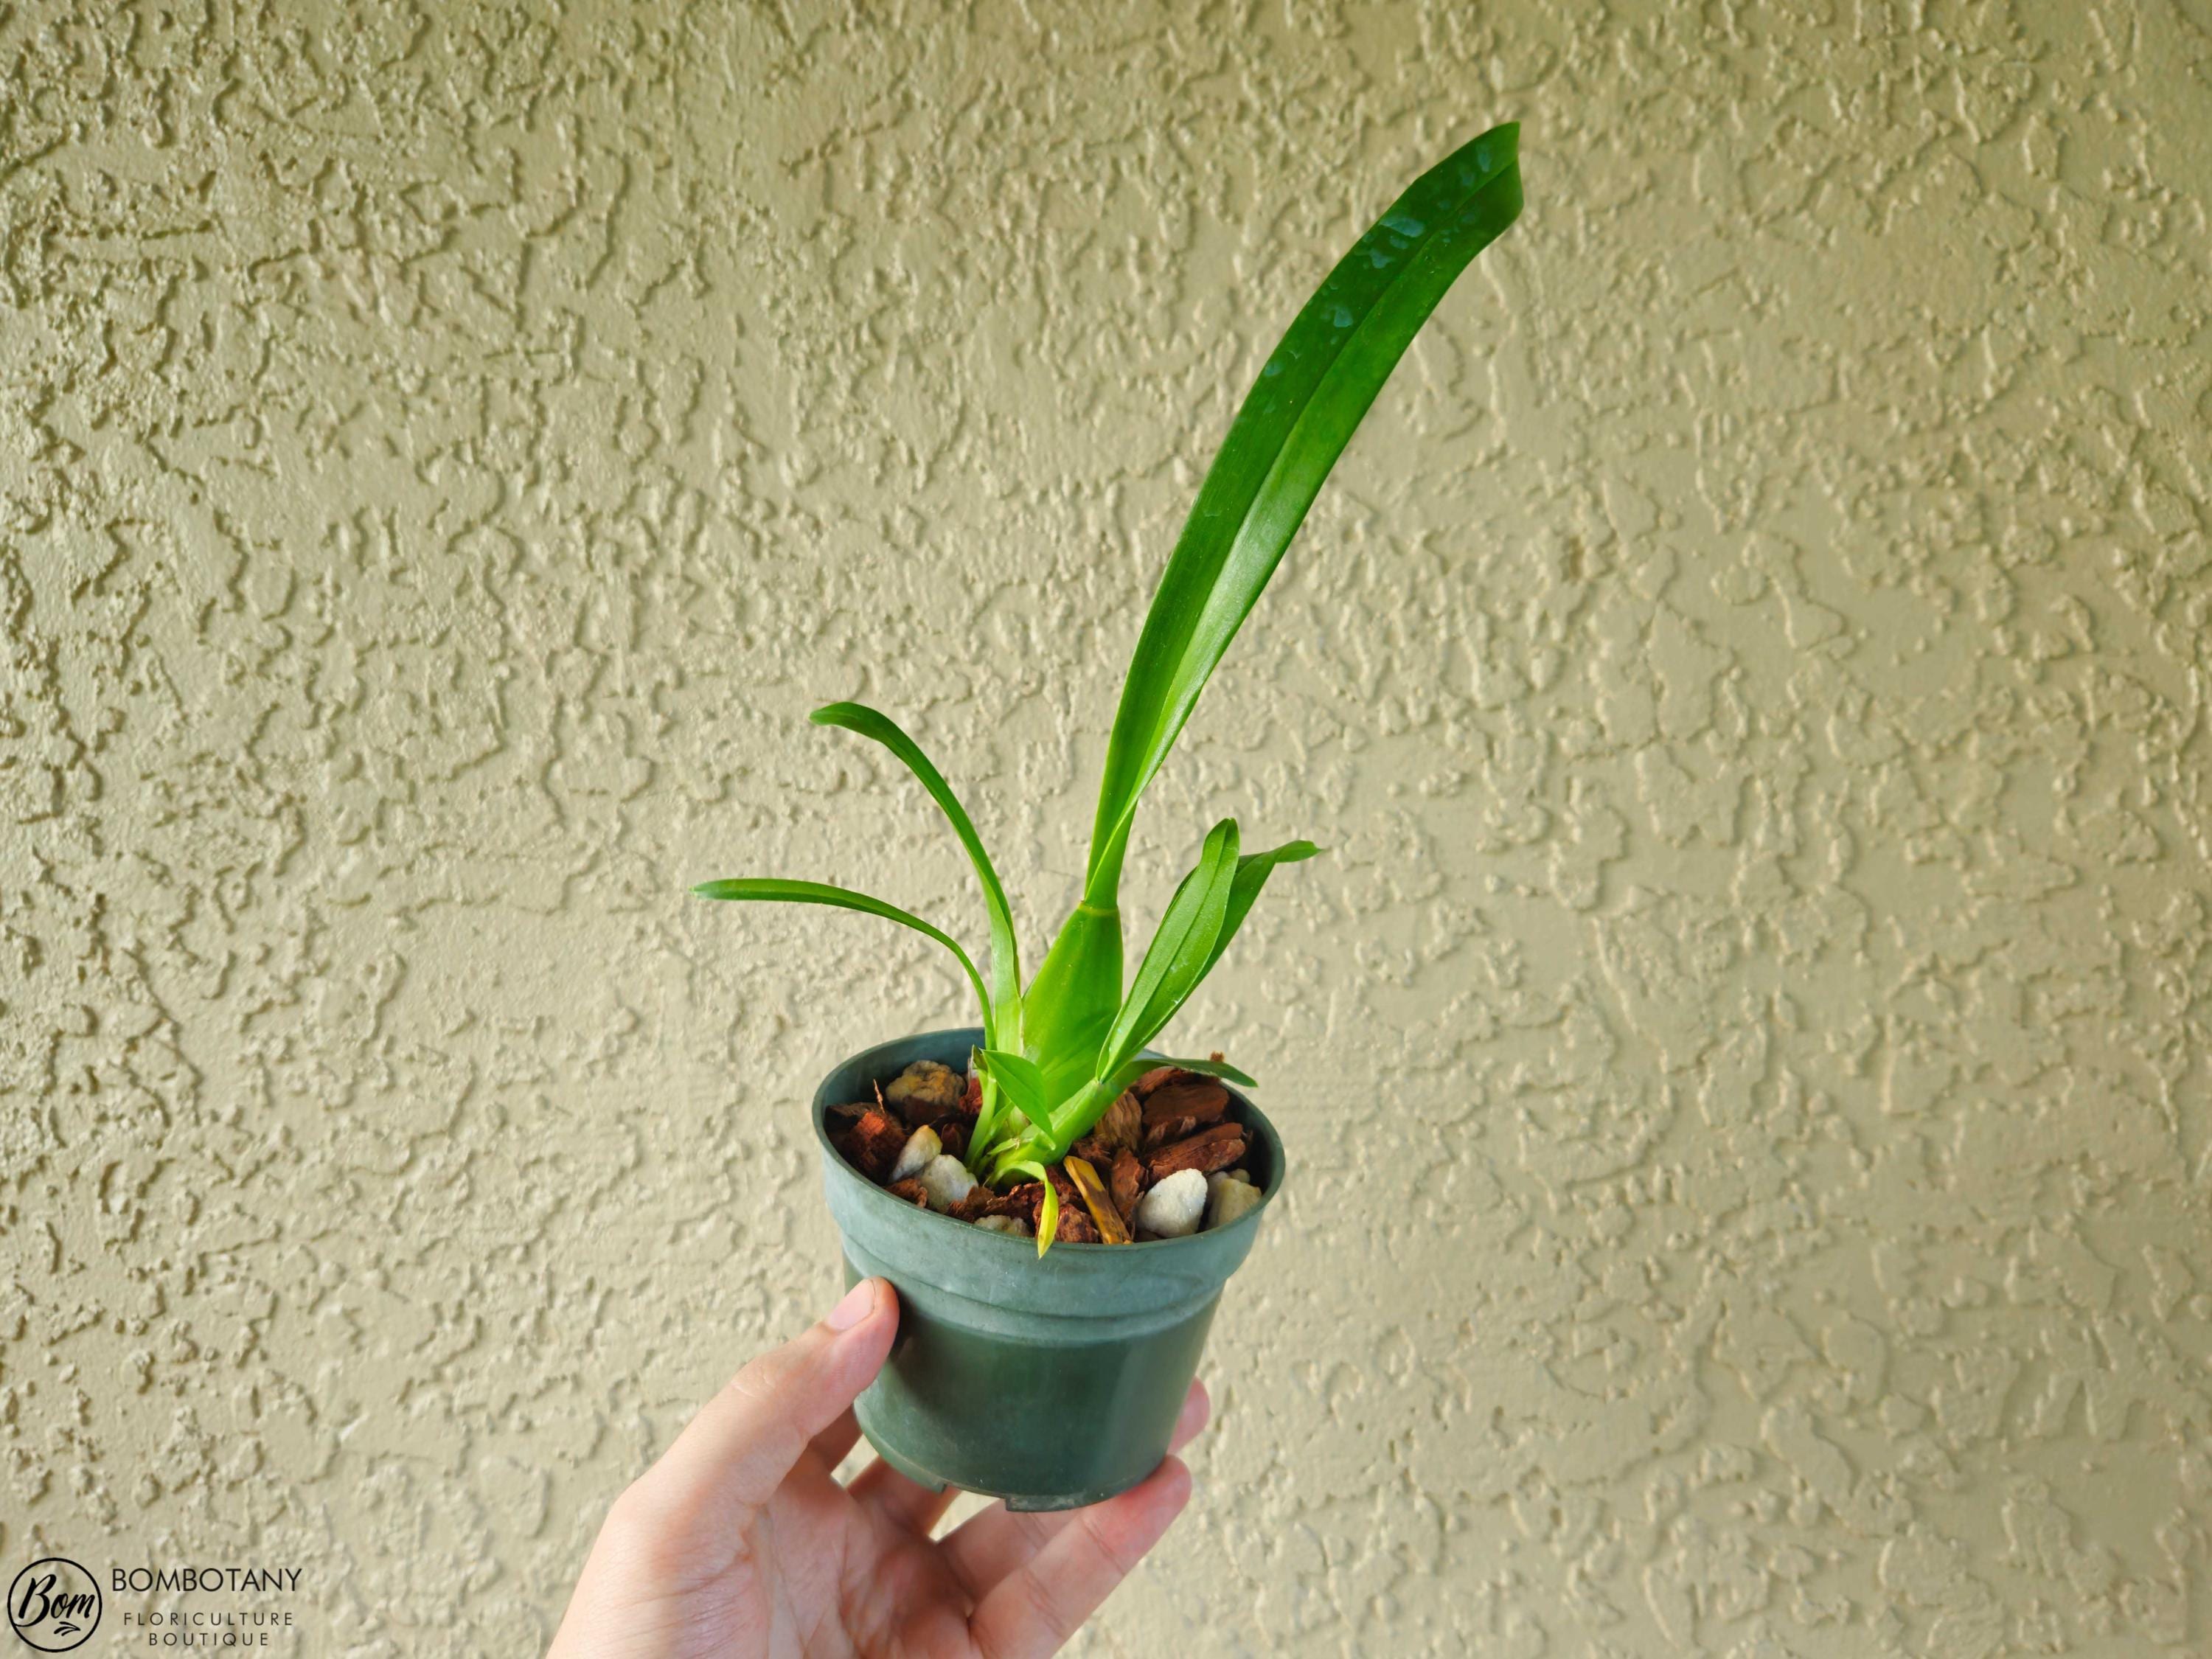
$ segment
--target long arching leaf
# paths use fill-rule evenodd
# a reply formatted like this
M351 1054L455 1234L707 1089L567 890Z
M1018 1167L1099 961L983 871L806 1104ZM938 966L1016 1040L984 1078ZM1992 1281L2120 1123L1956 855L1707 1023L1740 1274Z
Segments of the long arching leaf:
M814 724L845 728L884 745L909 769L942 811L969 856L982 889L989 920L991 940L991 988L1005 1041L1018 1041L1018 1031L1003 1030L1019 1000L1020 977L1016 935L1009 902L1000 878L969 817L941 773L906 732L887 716L868 706L849 701L833 703L814 710L809 718Z
M982 1007L988 1042L994 1018L992 1001L982 978L967 952L955 939L934 926L884 900L831 884L781 878L727 878L696 884L692 892L714 900L816 904L868 914L900 923L938 942L952 953L969 979Z
M1264 588L1333 464L1423 322L1469 261L1510 224L1522 209L1516 123L1484 132L1418 179L1335 266L1283 337L1245 398L1207 474L1156 592L1132 661L1108 745L1081 900L1054 937L1025 1001L1023 1045L1060 1089L1079 1074L1074 1057L1091 1054L1118 1007L1123 962L1117 889L1137 803L1183 727L1204 685Z
M1086 900L1111 906L1135 804L1186 721L1205 684L1260 595L1331 468L1412 339L1466 264L1512 222L1522 207L1516 124L1503 124L1470 142L1419 178L1343 257L1292 323L1248 394L1206 478L1156 593L1132 662L1107 750L1086 880Z

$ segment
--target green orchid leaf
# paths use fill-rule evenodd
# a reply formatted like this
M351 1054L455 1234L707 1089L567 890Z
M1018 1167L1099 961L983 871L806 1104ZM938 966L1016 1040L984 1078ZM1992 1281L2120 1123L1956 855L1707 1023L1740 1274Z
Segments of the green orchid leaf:
M1261 369L1211 466L1156 592L1132 661L1107 750L1085 884L1086 902L1112 905L1136 803L1181 732L1209 677L1258 599L1329 471L1414 336L1466 265L1516 218L1522 202L1517 165L1517 124L1505 124L1479 136L1420 177L1354 245L1312 295Z
M1080 904L1069 917L1024 997L1023 1050L1043 1067L1050 1097L1063 1100L1088 1079L1122 999L1124 958L1119 911Z
M1044 1075L1035 1063L1019 1054L1002 1050L985 1049L977 1054L988 1077L997 1083L1012 1105L1041 1130L1049 1133L1052 1122L1051 1101L1047 1093Z
M991 991L1003 1040L1017 1042L1020 975L1014 925L1008 897L969 817L938 769L902 728L881 712L855 702L838 702L814 710L809 719L815 724L847 729L884 745L907 766L940 808L968 854L981 887L988 915L991 939Z
M1237 865L1237 830L1234 819L1223 819L1207 834L1198 862L1175 892L1115 1021L1096 1059L1094 1075L1110 1073L1130 1058L1165 1024L1207 970L1227 909Z
M1245 920L1274 868L1283 865L1315 858L1322 850L1309 841L1297 840L1262 852L1239 857L1224 920L1205 971L1210 973Z
M994 1023L992 1000L981 975L963 946L942 930L886 901L832 884L781 878L728 878L701 884L690 890L698 896L721 901L804 903L836 908L871 915L897 922L939 943L954 956L973 985L982 1009L987 1040Z
M1468 264L1515 220L1522 206L1516 123L1482 133L1418 179L1335 265L1279 343L1239 410L1206 475L1152 602L1121 693L1102 776L1081 901L1056 935L1025 1002L1023 1049L1042 1063L1056 1093L1065 1094L1112 1025L1124 966L1117 893L1128 836L1139 798L1164 762L1211 675L1268 581L1328 472L1415 334Z
M969 1069L970 1075L981 1079L978 1115L969 1127L963 1162L970 1172L981 1179L986 1160L1000 1137L998 1128L1006 1099L1005 1092L995 1079L990 1077L983 1060L983 1048L970 1046Z

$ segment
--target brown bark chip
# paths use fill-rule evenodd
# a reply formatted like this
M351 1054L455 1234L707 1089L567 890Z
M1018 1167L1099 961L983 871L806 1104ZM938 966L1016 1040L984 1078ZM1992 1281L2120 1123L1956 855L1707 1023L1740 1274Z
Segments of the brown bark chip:
M1137 1149L1141 1132L1143 1115L1142 1104L1133 1092L1124 1091L1101 1118L1096 1131L1108 1146L1116 1151Z
M1146 1151L1184 1139L1203 1126L1218 1122L1228 1109L1229 1093L1220 1084L1205 1079L1194 1079L1163 1086L1145 1101L1142 1111L1142 1146Z
M1125 1091L1109 1106L1093 1129L1077 1142L1073 1151L1097 1168L1109 1169L1119 1151L1137 1151L1142 1133L1143 1109L1133 1092Z
M1130 1091L1141 1101L1158 1088L1176 1079L1189 1075L1176 1066L1164 1066L1153 1068L1139 1076Z
M1001 1197L979 1181L970 1189L966 1196L956 1201L948 1213L956 1219L971 1223L996 1212L994 1207Z
M1230 1167L1243 1158L1246 1142L1242 1125L1222 1123L1152 1152L1146 1161L1146 1172L1154 1182L1182 1170L1191 1169L1206 1174Z
M958 1158L965 1158L970 1121L961 1116L949 1116L936 1120L931 1126L939 1139L942 1153Z
M922 1207L927 1207L927 1191L918 1179L909 1178L890 1184L885 1189L893 1195Z
M1109 1177L1109 1192L1115 1208L1125 1224L1130 1223L1147 1183L1143 1165L1133 1151L1124 1150L1115 1154Z
M1058 1196L1060 1207L1057 1237L1062 1242L1098 1242L1096 1229L1091 1224L1080 1195L1073 1182L1062 1169L1056 1165L1048 1170L1054 1188Z
M831 1133L832 1143L848 1164L869 1179L880 1184L894 1165L909 1134L907 1127L895 1115L881 1107L864 1107L850 1127Z
M1159 1123L1146 1130L1141 1139L1139 1150L1147 1155L1163 1146L1188 1137L1200 1127L1195 1119L1184 1117Z
M1027 1222L1034 1228L1042 1206L1043 1188L1040 1183L1032 1182L1024 1183L1004 1194L992 1194L982 1213L1009 1216Z
M1134 1152L1144 1136L1144 1108L1133 1091L1124 1091L1097 1121L1097 1127L1075 1142L1075 1153L1097 1168L1111 1168L1115 1152Z
M1193 1078L1163 1086L1144 1100L1141 1111L1142 1122L1147 1129L1161 1122L1185 1116L1195 1117L1204 1124L1218 1121L1225 1111L1229 1102L1228 1090L1221 1084L1211 1079Z

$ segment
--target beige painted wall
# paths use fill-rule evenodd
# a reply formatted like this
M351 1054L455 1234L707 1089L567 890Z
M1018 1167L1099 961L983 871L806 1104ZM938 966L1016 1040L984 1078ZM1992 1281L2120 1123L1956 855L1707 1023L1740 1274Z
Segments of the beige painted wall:
M303 1565L301 1654L526 1654L544 1638L605 1502L737 1363L823 1305L834 1267L799 1107L826 1062L880 1036L965 1018L960 988L924 945L859 921L708 908L684 885L743 871L844 878L981 932L964 866L908 785L805 709L861 694L907 717L975 802L1036 941L1072 898L1104 727L1141 603L1235 399L1308 286L1422 161L1498 118L1522 118L1527 216L1442 307L1341 470L1146 811L1131 896L1148 920L1212 813L1334 848L1282 880L1180 1038L1254 1060L1300 1167L1218 1323L1196 1506L1095 1632L1089 1651L1329 1655L2136 1655L2212 1647L2212 578L2206 538L2212 17L2202 3L1933 6L1366 5L884 7L880 20L579 5L550 25L471 5L115 7L70 0L0 23L0 1554Z

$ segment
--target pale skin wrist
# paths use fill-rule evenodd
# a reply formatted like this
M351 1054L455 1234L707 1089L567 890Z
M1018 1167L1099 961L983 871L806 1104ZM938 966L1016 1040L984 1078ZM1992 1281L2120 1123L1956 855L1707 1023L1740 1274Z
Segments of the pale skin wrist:
M930 1492L877 1462L843 1487L833 1473L859 1438L850 1405L885 1360L897 1322L896 1297L882 1280L865 1280L805 1334L749 1364L694 1418L664 1456L616 1500L588 1558L548 1659L688 1659L688 1656L913 1655L932 1659L1029 1659L1056 1651L1164 1534L1189 1498L1189 1474L1172 1454L1141 1485L1101 1505L1053 1515L1014 1515L994 1503L937 1540L930 1536L955 1494ZM1204 1425L1209 1407L1203 1388L1194 1384L1174 1436L1178 1447Z

